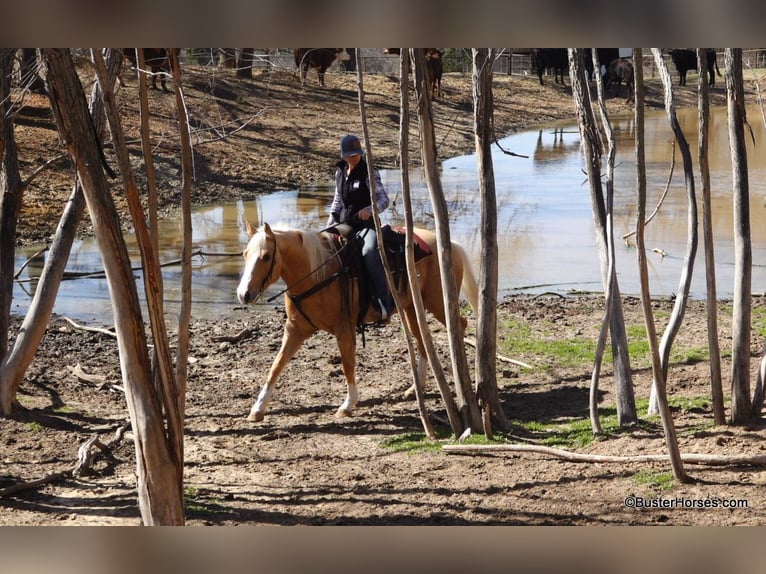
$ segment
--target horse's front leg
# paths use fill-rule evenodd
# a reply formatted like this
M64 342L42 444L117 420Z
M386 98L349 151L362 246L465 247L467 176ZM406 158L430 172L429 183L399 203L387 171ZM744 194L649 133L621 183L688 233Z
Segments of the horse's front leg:
M336 337L341 356L342 367L347 384L347 393L346 398L336 412L335 416L339 418L352 417L353 411L358 402L359 398L355 380L356 349L356 340L353 328L350 329L345 329L340 333Z
M248 420L256 422L263 420L270 401L278 378L286 365L301 347L305 340L309 338L312 332L300 331L289 319L285 325L281 347L273 362L269 372L267 380L260 392L256 401L252 407L248 416Z

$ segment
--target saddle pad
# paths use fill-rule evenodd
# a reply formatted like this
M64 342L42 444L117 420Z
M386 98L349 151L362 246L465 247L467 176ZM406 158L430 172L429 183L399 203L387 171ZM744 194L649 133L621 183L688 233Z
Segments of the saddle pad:
M406 228L399 226L394 226L387 225L382 228L384 243L387 251L394 253L404 253L406 238ZM415 261L417 261L431 254L432 252L428 244L418 235L413 233Z

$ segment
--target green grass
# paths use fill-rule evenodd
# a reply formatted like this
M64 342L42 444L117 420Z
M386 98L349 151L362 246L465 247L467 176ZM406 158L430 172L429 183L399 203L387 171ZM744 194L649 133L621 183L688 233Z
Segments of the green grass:
M549 366L556 365L560 367L578 367L584 364L592 363L596 348L596 341L585 337L563 338L555 338L556 331L553 323L543 324L543 333L533 333L529 325L514 319L504 321L503 329L507 336L498 344L500 353L515 356L534 356L539 367L534 370L545 369Z
M440 450L443 444L443 440L451 436L451 432L446 430L435 430L437 437L437 441L430 441L423 432L412 432L394 436L386 439L381 443L384 448L389 449L395 452L405 452L412 454L421 452L436 451Z
M526 357L526 361L535 364L534 372L544 372L552 368L570 368L588 371L592 369L596 348L597 339L583 336L562 338L557 336L557 329L554 323L543 323L539 331L534 332L529 324L512 318L505 321L502 327L505 336L498 344L500 352L509 356ZM626 325L629 355L633 369L651 368L651 351L644 324ZM690 364L710 359L707 347L680 347L677 340L671 349L670 364ZM612 365L611 352L608 345L602 358L605 365ZM763 336L766 337L766 310L763 310Z
M43 428L41 424L35 421L25 423L25 426L33 432L42 432Z
M214 499L205 500L196 488L188 486L184 488L184 507L187 514L197 516L197 517L214 515L217 511L211 507L214 505L218 507L218 501Z
M753 333L756 334L760 338L766 338L766 308L758 306L753 306L751 313L751 322Z
M648 470L642 470L633 475L634 482L639 485L648 485L656 488L660 490L668 490L674 486L675 480L671 472L655 472Z

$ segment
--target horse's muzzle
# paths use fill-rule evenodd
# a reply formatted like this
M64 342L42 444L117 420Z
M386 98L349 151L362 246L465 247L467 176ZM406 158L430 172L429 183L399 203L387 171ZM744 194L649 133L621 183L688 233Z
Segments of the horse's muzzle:
M237 295L240 303L245 305L253 302L256 298L250 290L246 290L242 292L238 291Z

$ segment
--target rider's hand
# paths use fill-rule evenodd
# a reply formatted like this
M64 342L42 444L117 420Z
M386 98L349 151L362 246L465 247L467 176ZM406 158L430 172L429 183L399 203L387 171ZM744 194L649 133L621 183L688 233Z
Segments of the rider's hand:
M362 209L358 212L358 216L360 220L365 221L371 218L372 216L372 211L371 207L367 207Z

